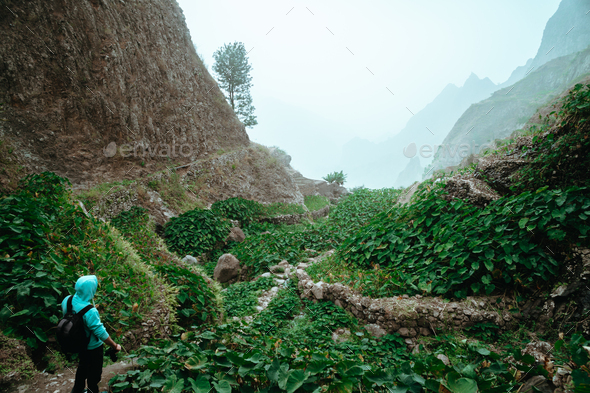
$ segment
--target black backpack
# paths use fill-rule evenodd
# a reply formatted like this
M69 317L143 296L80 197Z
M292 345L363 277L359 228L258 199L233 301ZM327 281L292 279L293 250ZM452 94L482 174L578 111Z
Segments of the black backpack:
M83 318L86 312L90 310L93 306L89 304L77 313L73 313L72 300L73 296L69 296L67 303L67 310L65 316L60 321L57 326L56 336L61 348L62 352L66 353L79 353L87 349L90 339L90 337L85 334L85 324Z

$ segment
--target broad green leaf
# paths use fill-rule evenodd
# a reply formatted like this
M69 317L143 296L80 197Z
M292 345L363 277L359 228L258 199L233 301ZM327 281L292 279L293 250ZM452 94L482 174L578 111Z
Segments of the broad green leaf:
M197 370L202 368L208 364L207 359L205 355L200 353L197 353L186 361L185 363L185 367L189 370Z
M222 380L218 382L213 382L213 385L215 389L218 393L231 393L232 389L230 383L226 380Z
M454 393L476 393L478 390L477 382L470 378L462 378L459 373L454 372L448 374L447 377L448 388Z
M177 380L178 379L175 375L174 378L167 379L163 386L162 391L164 393L181 393L184 387L184 379Z
M195 380L191 378L188 378L189 383L190 383L194 393L209 393L211 389L211 385L210 383L204 375L199 375Z
M301 387L307 378L306 374L301 370L292 370L289 374L286 384L286 390L288 393L292 393L296 391L299 387Z

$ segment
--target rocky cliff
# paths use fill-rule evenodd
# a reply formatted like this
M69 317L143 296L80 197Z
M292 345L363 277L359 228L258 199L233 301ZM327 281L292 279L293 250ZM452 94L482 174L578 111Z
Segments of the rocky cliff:
M433 165L435 170L457 165L464 158L470 154L477 153L483 144L507 137L514 130L522 127L538 108L544 106L574 82L584 77L590 70L588 45L590 44L590 3L586 0L562 0L557 11L548 21L544 30L542 40L536 56L524 65L515 69L510 77L492 97L471 106L457 121L443 142L443 147L434 158Z
M482 147L491 146L494 140L505 138L515 130L523 127L541 106L546 105L573 84L585 78L590 71L590 48L583 51L555 59L534 70L525 78L511 86L495 92L490 98L474 104L460 117L444 140L442 146L438 151L432 164L435 170L457 165L466 157L474 153L478 153Z
M58 0L49 2L38 0L24 2L9 0L4 2L0 16L0 103L4 103L4 121L0 123L0 140L11 146L9 153L33 171L51 170L66 176L75 183L95 182L142 176L166 165L177 165L206 157L213 152L249 146L248 136L199 58L192 43L181 9L174 0Z

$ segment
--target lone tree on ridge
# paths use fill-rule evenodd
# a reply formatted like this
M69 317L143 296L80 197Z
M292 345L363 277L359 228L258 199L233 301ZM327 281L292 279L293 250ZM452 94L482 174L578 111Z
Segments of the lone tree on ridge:
M233 42L235 43L225 44L220 48L213 55L215 62L212 69L216 73L220 88L224 91L227 99L238 117L246 127L252 127L258 123L254 114L255 107L252 104L252 98L250 94L250 87L252 86L250 72L252 68L248 61L247 53L244 44L240 42Z

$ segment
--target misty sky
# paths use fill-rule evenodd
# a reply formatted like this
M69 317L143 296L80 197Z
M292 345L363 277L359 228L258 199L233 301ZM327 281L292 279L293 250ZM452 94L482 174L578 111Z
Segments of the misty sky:
M338 169L341 145L356 136L378 142L400 131L412 114L424 108L449 82L461 86L472 71L481 78L488 77L495 83L504 82L515 68L536 54L546 22L559 6L559 0L439 1L336 1L306 2L295 1L179 0L194 43L210 69L213 62L212 54L222 44L237 41L245 43L253 69L253 98L259 125L247 130L252 140L267 145L278 145L292 155L294 167L308 177L319 178L329 171Z

